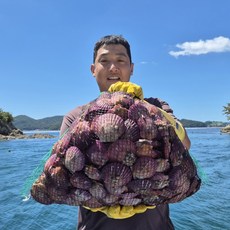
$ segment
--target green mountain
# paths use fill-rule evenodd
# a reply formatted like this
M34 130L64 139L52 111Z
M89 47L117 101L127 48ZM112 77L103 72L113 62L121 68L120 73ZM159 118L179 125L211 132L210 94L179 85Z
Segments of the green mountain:
M23 115L19 115L19 116L14 117L13 125L19 129L22 130L37 130L35 129L44 130L59 130L62 122L63 116L57 116L49 117L41 119L37 119L37 120L27 116ZM204 122L191 120L186 119L182 119L180 120L184 127L224 127L228 124L227 122L209 121Z
M25 115L21 115L14 117L13 125L14 124L18 129L25 130L37 130L35 129L44 130L59 130L62 122L63 116L57 116L49 117L41 119L34 119Z

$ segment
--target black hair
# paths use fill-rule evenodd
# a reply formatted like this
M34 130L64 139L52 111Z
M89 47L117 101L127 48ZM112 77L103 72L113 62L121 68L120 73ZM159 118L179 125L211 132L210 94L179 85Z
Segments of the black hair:
M97 55L98 50L104 45L123 45L125 47L130 60L130 63L132 63L131 53L130 46L127 40L120 35L108 35L103 37L98 41L97 41L94 47L93 59L93 63L94 63Z

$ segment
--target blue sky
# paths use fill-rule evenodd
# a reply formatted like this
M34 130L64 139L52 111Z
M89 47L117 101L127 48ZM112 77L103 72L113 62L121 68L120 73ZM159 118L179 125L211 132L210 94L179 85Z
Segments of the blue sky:
M222 111L224 106L230 102L230 30L229 26L230 16L230 0L193 0L189 1L181 0L118 0L114 1L104 0L86 0L82 1L72 0L0 0L0 108L13 114L13 116L26 115L36 119L58 115L63 115L75 107L86 103L97 97L99 92L95 79L91 75L90 68L94 43L103 36L109 34L121 34L129 41L132 49L132 56L135 67L131 81L142 86L145 97L158 97L168 102L179 119L183 118L201 121L228 121Z

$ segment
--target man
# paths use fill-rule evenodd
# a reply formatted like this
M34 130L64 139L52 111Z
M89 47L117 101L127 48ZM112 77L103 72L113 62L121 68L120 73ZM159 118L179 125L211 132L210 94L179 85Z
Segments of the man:
M131 58L130 45L122 36L110 35L104 37L95 44L93 63L91 66L91 71L96 80L100 90L100 92L107 91L111 85L119 81L124 82L129 82L130 78L133 73L134 65ZM144 212L125 219L118 219L108 218L103 212L94 212L79 206L79 215L78 230L131 230L170 230L174 228L169 216L169 209L168 205L160 205L153 209L149 209ZM61 135L66 131L71 124L82 112L87 105L76 108L65 116L61 128ZM159 107L169 113L173 112L170 108L167 103L155 98L148 98L147 101ZM188 150L190 147L190 142L185 131L185 136L182 142Z

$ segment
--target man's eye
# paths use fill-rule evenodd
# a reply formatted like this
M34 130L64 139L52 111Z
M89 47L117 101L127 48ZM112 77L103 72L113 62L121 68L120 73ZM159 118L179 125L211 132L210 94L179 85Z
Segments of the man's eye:
M100 62L102 63L106 63L108 61L105 59L101 59Z

